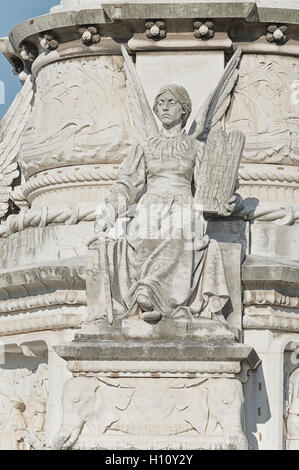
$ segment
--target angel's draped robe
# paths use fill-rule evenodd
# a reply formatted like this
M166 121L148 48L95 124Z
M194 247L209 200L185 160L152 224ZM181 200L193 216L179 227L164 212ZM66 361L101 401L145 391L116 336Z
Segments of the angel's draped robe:
M218 243L205 236L206 224L202 215L193 210L192 186L200 184L200 166L203 156L203 144L189 136L182 130L177 136L171 137L161 134L137 145L122 164L117 182L112 187L109 203L113 206L118 216L133 204L137 203L135 215L127 225L126 234L121 233L120 226L124 226L124 219L119 218L114 226L105 234L110 241L106 242L113 310L116 315L135 314L138 307L136 300L138 295L145 291L151 293L153 308L165 315L170 315L183 310L202 317L211 318L222 310L229 297L225 276L221 251Z

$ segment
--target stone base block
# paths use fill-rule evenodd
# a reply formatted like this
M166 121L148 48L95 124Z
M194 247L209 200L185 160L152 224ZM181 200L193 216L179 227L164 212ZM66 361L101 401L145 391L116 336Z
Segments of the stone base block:
M102 361L79 362L75 361L68 364L74 376L65 385L63 397L63 406L64 414L62 426L53 444L54 449L171 449L247 449L247 441L242 429L242 418L243 396L242 384L235 377L239 367L235 362L201 362L171 361L167 362L125 361Z
M248 445L243 430L243 390L241 380L249 369L257 366L260 360L251 348L227 338L210 337L210 341L203 341L198 332L199 324L187 327L184 335L176 333L174 320L173 327L168 329L168 339L165 335L165 325L156 325L156 334L151 338L141 332L134 338L127 335L129 325L116 325L102 330L102 334L77 334L73 342L55 347L56 352L68 362L68 367L73 376L65 385L62 399L63 419L60 430L51 447L55 449L202 449L247 449ZM139 320L141 330L144 322Z

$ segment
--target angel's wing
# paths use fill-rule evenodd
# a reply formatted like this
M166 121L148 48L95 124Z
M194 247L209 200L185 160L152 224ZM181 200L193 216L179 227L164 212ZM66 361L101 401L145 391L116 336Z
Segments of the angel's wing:
M206 141L209 132L216 129L219 125L221 120L224 116L231 102L231 93L239 77L239 70L238 68L242 53L242 49L238 48L227 65L221 78L214 91L209 96L198 112L190 128L189 134L194 136L197 139L201 141Z
M7 214L9 197L13 180L19 176L19 172L17 166L17 159L20 149L21 137L26 127L31 110L31 102L33 94L32 83L29 76L23 87L16 97L6 114L0 123L0 218L4 217Z
M121 49L124 59L126 75L127 75L127 83L129 98L129 102L133 121L135 126L142 135L144 139L148 138L159 133L158 127L154 116L137 73L134 65L128 54L124 45L122 45Z

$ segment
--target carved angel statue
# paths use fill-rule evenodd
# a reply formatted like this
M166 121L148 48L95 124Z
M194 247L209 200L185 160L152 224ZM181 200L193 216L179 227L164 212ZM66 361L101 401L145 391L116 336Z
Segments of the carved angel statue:
M234 190L238 168L244 144L244 137L239 131L228 135L222 130L210 131L219 127L230 102L232 91L238 77L238 67L241 51L237 51L226 68L219 83L197 115L189 133L184 130L191 112L192 104L188 93L183 87L172 84L163 87L156 95L153 110L163 126L160 132L132 62L123 46L122 51L125 61L132 112L136 127L143 132L144 140L133 148L131 155L124 160L119 173L118 179L112 188L109 200L98 207L95 230L99 241L102 278L99 294L100 304L92 319L107 318L111 324L114 318L139 314L147 322L156 323L164 316L193 315L223 321L222 310L229 297L220 246L215 240L210 240L206 233L207 221L201 210L202 206L205 214L214 213L223 216L231 215L237 199ZM209 134L206 150L205 142ZM136 210L132 214L133 204Z

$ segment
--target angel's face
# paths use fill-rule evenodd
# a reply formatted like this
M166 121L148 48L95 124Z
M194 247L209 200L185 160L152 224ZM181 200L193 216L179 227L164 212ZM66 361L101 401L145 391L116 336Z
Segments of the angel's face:
M156 108L157 115L160 120L164 126L168 127L172 127L182 122L183 116L184 111L182 106L176 99L172 93L167 91L159 96Z

